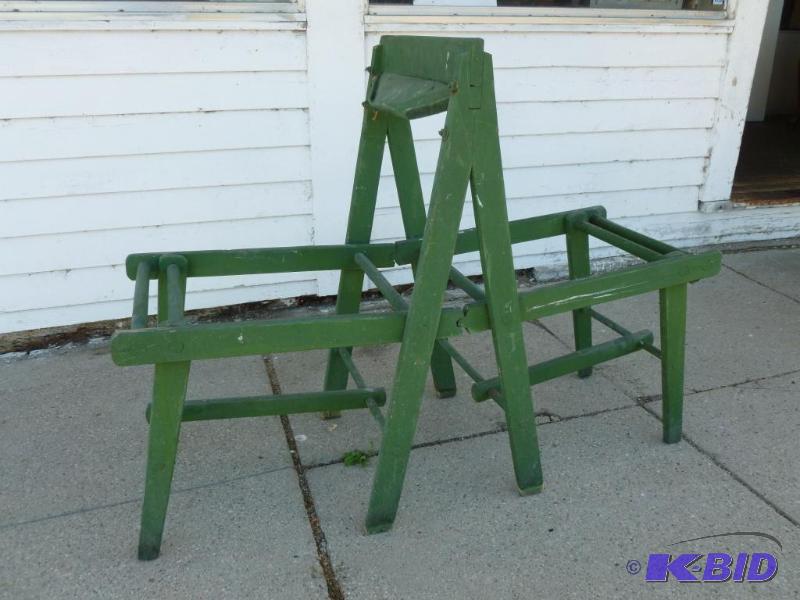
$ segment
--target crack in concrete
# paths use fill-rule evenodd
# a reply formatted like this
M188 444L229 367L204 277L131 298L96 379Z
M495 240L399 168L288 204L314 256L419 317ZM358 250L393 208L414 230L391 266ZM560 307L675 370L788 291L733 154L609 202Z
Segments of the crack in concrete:
M562 416L546 411L535 412L536 417L544 417L549 420L542 422L537 422L537 427L565 422L584 417L590 417L637 407L637 403L618 407L609 408L576 415ZM433 447L457 442L461 442L496 434L507 433L506 423L500 423L496 428L480 432L414 444L411 450ZM305 465L305 471L344 463L342 458ZM378 451L369 451L364 453L369 457L374 457L378 455Z
M0 531L22 526L76 515L83 514L134 503L142 501L143 497L139 496L115 502L80 508L51 515L46 515L23 521L0 524ZM174 489L171 491L171 495L179 494L208 488L220 486L273 473L293 468L287 466L270 469L226 479Z
M690 437L684 431L682 438L688 444L737 482L772 509L775 513L782 517L794 526L800 529L800 522L768 498L760 491L742 477L732 470L714 454L708 451ZM645 412L653 417L660 422L662 421L661 417L653 410L648 406L642 403L641 407Z
M302 496L305 509L316 547L319 563L323 573L330 600L344 600L344 594L335 572L330 556L326 537L320 523L315 504L305 472L307 468L302 463L290 421L287 415L281 415L280 420L283 428ZM275 396L282 394L280 383L271 355L262 357L272 392Z
M687 395L692 395L731 388L735 388L741 386L753 383L758 383L772 379L796 374L800 374L800 368L772 375L750 378L742 381L699 390L692 389Z
M781 296L786 298L800 305L800 299L797 298L779 290L775 289L764 283L726 264L722 265L731 271L752 282Z

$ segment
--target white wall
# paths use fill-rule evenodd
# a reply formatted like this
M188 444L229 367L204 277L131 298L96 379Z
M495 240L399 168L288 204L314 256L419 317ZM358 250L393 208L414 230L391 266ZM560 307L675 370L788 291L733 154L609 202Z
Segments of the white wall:
M605 19L584 16L528 17L520 19L364 16L361 0L307 0L307 16L264 23L233 18L153 26L78 25L19 28L0 26L0 54L16 58L0 65L0 288L0 333L129 316L133 287L122 266L128 252L339 243L343 238L369 47L385 32L481 36L494 57L509 210L511 218L604 203L612 216L681 245L791 235L800 218L792 208L703 214L697 208L704 195L723 200L726 175L732 177L730 155L717 149L733 136L747 104L729 91L729 79L751 67L741 58L731 65L737 33L764 17L751 10L745 21ZM335 273L192 280L187 305L192 308L335 291ZM375 228L375 239L395 239L402 231L387 164ZM553 240L517 247L517 267L548 266L563 260L563 241ZM429 187L437 148L437 118L414 122L425 186ZM475 257L465 256L465 271L477 273ZM390 274L396 282L409 280L408 270ZM709 176L717 181L709 193Z
M234 31L0 31L0 56L15 57L0 64L0 299L0 332L122 317L130 311L131 284L125 277L123 265L126 254L139 251L307 244L313 241L311 202L305 33L302 22L294 30ZM313 276L299 275L191 280L188 304L191 308L316 292Z

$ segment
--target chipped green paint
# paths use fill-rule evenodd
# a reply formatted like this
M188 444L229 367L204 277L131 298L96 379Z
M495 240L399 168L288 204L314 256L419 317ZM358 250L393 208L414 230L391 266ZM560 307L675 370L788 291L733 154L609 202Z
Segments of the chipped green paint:
M720 271L720 253L689 254L609 221L600 206L508 222L506 208L491 60L480 39L385 36L373 51L346 236L343 245L137 254L127 257L127 275L136 282L131 330L115 334L111 354L118 365L155 364L153 399L146 413L150 424L139 549L140 559L154 559L160 551L181 422L314 412L337 417L340 410L367 409L383 432L366 520L370 533L389 530L396 517L428 369L440 396L455 394L454 361L476 382L471 391L478 402L492 397L504 410L517 486L522 494L539 492L543 482L530 386L571 373L589 376L592 366L644 348L662 360L664 442L673 443L681 438L687 284ZM187 277L327 270L341 271L335 315L226 323L190 324L183 318ZM191 361L330 348L323 392L184 401ZM511 244L566 235L570 280L521 293L517 291ZM575 352L528 367L521 322L571 311L575 333ZM662 349L655 349L650 331L631 332L596 312L592 306L657 290L660 294ZM396 243L371 243L381 165L387 140L397 187L406 239ZM426 214L409 120L445 111L446 115L430 206ZM368 386L353 360L352 347L400 342L401 346L390 391ZM451 345L447 338L490 329L500 376L486 379ZM648 262L616 272L591 275L588 237L598 238ZM392 312L358 314L365 274L389 302ZM379 269L409 264L416 284L410 301L398 293ZM454 255L479 251L485 285L477 285L451 266ZM449 280L474 300L461 308L443 308L442 301ZM620 338L593 346L590 326L593 318L621 334ZM158 280L158 326L147 328L149 280ZM471 193L476 228L458 231L468 189ZM357 389L346 389L351 378Z

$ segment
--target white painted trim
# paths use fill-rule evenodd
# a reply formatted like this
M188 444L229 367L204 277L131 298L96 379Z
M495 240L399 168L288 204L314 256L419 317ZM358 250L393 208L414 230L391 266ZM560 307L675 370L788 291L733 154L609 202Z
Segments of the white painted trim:
M521 19L590 19L595 22L600 19L622 20L627 19L638 21L657 19L663 19L679 21L718 21L727 19L727 11L693 11L671 10L616 9L540 7L477 7L459 6L455 7L437 6L370 5L367 19L386 18L392 20L399 18L431 23L436 19L444 18L467 22L480 22L486 19L494 19L513 23Z
M452 16L432 17L369 16L365 16L365 31L369 33L398 32L406 33L461 32L491 32L524 33L528 32L605 33L645 33L649 34L670 33L691 33L730 34L734 28L734 22L726 19L704 21L677 19L622 19L602 18L522 17L511 19L504 17L492 17L470 18Z
M175 2L139 1L57 0L15 0L0 2L0 31L156 30L305 30L304 0L293 2L219 2L181 1Z
M235 13L214 15L213 19L205 15L200 21L197 14L155 15L136 15L135 18L116 16L112 18L97 12L90 19L84 14L70 14L64 13L56 15L44 13L40 20L0 20L0 32L97 31L303 31L306 27L304 17L295 19L279 20L268 14Z
M756 1L750 0L742 1L732 0L729 9L735 16L735 27L729 39L726 68L723 73L715 123L712 129L712 150L708 165L706 180L701 194L700 209L706 213L729 205L731 192L746 116L760 44L769 4L766 0Z
M79 0L2 0L0 4L0 13L5 18L7 13L101 13L113 14L122 13L165 13L170 14L178 12L201 13L217 13L221 12L254 13L262 12L279 13L298 13L298 6L293 2L261 2L239 1L226 2L204 1L159 1Z
M344 241L361 125L366 63L363 20L364 6L362 0L306 0L308 24L307 38L309 95L309 114L314 235L315 245L340 244ZM334 294L338 286L339 272L323 271L318 274L318 295Z

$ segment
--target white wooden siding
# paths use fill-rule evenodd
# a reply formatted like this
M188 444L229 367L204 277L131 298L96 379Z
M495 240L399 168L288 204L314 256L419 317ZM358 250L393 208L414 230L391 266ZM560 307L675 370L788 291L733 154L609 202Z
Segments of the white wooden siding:
M0 332L122 317L128 313L132 289L122 267L127 254L137 251L243 247L304 244L313 242L305 36L303 31L78 31L70 32L0 32L0 54L16 57L0 66L0 288L2 292ZM187 306L204 307L316 292L313 273L191 280Z
M593 18L591 13L500 22L496 19L438 17L432 20L364 15L362 0L306 0L307 14L267 25L252 15L225 15L216 27L213 14L137 26L135 17L78 23L65 19L62 30L43 16L16 31L11 21L0 26L0 54L9 57L0 68L0 333L129 316L133 285L124 274L124 257L131 252L338 243L343 239L359 123L364 74L372 45L385 33L480 36L493 55L509 214L513 219L602 203L615 219L679 245L789 236L800 226L800 213L791 207L705 214L697 210L702 199L721 200L731 171L735 122L744 115L734 81L747 88L747 47L762 15L751 5L730 4L740 15L735 22ZM190 280L187 304L189 309L336 291L335 273L301 273ZM385 161L374 230L375 240L400 238L402 229L389 161ZM441 116L413 122L424 189L429 193L442 124ZM515 246L517 267L563 268L564 241L548 239ZM475 253L458 258L466 273L480 272ZM395 283L410 281L408 269L393 269L388 276ZM463 225L472 226L471 202L466 203ZM600 244L593 246L598 257L615 251Z

